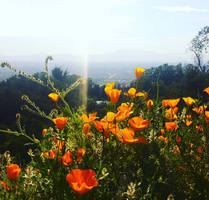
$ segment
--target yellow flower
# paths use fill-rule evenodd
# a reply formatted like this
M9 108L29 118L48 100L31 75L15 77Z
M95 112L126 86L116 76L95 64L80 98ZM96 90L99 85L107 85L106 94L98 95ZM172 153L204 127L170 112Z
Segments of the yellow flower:
M50 93L48 96L52 101L57 102L58 102L59 98L59 96L55 93Z
M108 83L105 85L105 89L104 90L107 96L110 96L110 92L114 87L115 83L113 81L112 83Z
M197 101L190 97L185 98L187 97L183 98L183 99L185 102L187 106L191 106L192 104L196 102Z
M135 73L137 80L138 78L139 80L145 71L145 69L141 68L139 68L135 67Z

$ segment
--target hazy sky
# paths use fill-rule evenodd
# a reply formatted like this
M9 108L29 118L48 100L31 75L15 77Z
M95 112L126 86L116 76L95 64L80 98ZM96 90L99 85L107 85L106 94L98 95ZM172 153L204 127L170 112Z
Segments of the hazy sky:
M197 33L200 29L209 24L209 0L108 0L0 0L0 55L17 55L38 54L42 53L49 54L77 54L84 53L93 54L110 53L119 50L132 50L149 51L166 55L172 60L175 56L181 59L187 59L189 55L188 48L191 40Z

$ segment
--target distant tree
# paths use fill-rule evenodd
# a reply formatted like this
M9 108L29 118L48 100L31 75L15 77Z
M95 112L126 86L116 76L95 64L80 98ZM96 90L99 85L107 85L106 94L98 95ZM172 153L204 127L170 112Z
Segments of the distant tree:
M196 63L201 72L205 72L207 71L209 66L208 63L204 63L203 58L205 53L207 53L209 45L209 26L204 26L206 27L203 27L193 39L192 39L190 48L189 49L194 53L195 59L195 65Z

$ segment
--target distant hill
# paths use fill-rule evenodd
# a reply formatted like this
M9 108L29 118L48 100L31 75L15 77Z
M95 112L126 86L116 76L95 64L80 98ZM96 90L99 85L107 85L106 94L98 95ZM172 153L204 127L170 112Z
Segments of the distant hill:
M164 63L159 61L163 56L152 52L144 51L137 51L122 50L111 53L96 55L88 55L88 77L92 78L93 81L101 85L110 82L115 81L125 85L129 84L134 78L134 67L141 67L148 68L158 66ZM47 55L43 54L35 54L37 55L5 56L0 56L0 62L5 61L10 63L17 69L22 70L27 73L32 74L36 72L44 71L44 62ZM54 60L49 66L49 69L52 69L57 66L67 71L72 74L84 75L84 66L86 65L85 61L85 57L80 55L57 55L53 56ZM10 77L15 74L5 69L0 71L0 81L4 80ZM170 62L170 64L176 64L176 62Z

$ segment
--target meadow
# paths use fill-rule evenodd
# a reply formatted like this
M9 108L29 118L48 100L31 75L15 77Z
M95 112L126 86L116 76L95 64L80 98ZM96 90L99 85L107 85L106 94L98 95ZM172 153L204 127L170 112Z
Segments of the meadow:
M21 122L21 113L16 113L17 125L17 130L1 129L1 134L9 134L18 137L24 137L31 148L27 153L31 160L26 164L18 163L16 158L8 151L0 155L0 199L32 199L50 200L81 199L112 199L117 200L124 199L156 200L171 199L209 199L209 119L208 100L203 103L200 98L193 98L189 96L180 96L176 98L161 99L159 86L157 90L156 97L151 99L148 91L142 91L138 85L146 70L137 66L133 71L137 80L125 91L116 88L115 83L106 83L104 90L108 98L106 102L106 114L98 116L99 112L87 113L85 106L81 106L76 109L71 108L70 101L66 101L66 96L80 85L86 86L87 82L84 78L79 78L65 89L57 89L50 77L47 63L53 58L49 57L45 61L46 83L36 77L19 72L23 76L39 84L47 87L50 91L48 95L49 102L53 104L51 111L47 113L38 107L39 102L33 102L28 95L23 95L22 99L27 103L27 109L31 112L39 115L49 121L52 125L43 129L39 134L40 137L27 133L25 126ZM209 86L200 92L199 97L206 95L209 99ZM7 67L15 72L15 70L9 63L2 63L0 67Z

